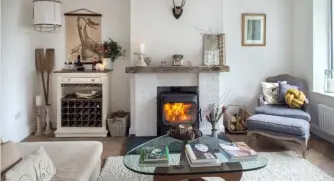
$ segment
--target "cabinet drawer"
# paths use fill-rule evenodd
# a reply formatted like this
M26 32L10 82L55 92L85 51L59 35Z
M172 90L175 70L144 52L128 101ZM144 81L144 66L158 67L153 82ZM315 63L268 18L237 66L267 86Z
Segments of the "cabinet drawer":
M90 83L101 82L101 78L83 78L77 77L79 78L70 77L72 78L67 77L63 77L62 80L64 82L69 82L84 83Z

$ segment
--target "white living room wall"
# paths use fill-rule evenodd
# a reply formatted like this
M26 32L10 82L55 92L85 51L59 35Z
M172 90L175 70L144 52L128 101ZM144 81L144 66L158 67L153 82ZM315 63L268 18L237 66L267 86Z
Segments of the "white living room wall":
M227 103L236 103L245 105L251 110L253 110L256 102L256 98L260 92L260 81L269 76L284 73L292 73L292 21L291 17L292 13L292 4L291 0L271 0L269 4L267 0L191 0L186 3L183 14L179 20L174 19L172 12L173 0L131 0L131 43L132 53L138 50L139 43L145 43L147 52L152 59L153 64L159 65L161 61L165 60L171 62L171 58L173 54L183 54L185 57L185 61L190 61L195 65L201 65L203 54L202 32L194 27L208 31L211 28L213 32L222 31L226 34L227 63L231 68L231 72L221 74L223 82L222 86L224 90L232 90ZM263 13L267 14L267 45L264 47L241 47L241 17L242 13ZM137 60L135 56L131 56L132 63Z
M2 47L1 49L2 42L1 44L2 41L1 40L2 35L1 30L2 21L1 16L1 8L2 0L0 0L0 136L2 139L2 132L1 128L2 120L2 112L1 105L2 101L1 97L2 98L1 94L2 90L2 86L1 77L2 76L1 65L2 64L1 62L2 58L1 60L2 55L1 52Z
M328 26L328 0L293 0L293 17L294 27L293 40L294 44L293 49L293 74L298 77L305 79L307 81L309 88L309 94L311 106L310 110L312 118L311 123L312 124L311 131L316 134L334 143L333 136L330 136L321 131L318 127L318 104L322 104L334 107L334 97L322 93L324 77L323 73L328 61Z
M106 40L110 38L117 42L125 49L129 52L130 42L130 4L130 0L65 0L63 3L63 13L69 12L83 8L102 14L102 40ZM114 69L111 76L111 107L112 111L122 110L121 109L129 111L130 105L130 101L129 97L130 93L130 85L128 77L124 70L129 63L128 58L115 60ZM66 53L65 36L65 25L58 31L60 32L48 34L41 34L38 40L38 47L47 48L54 48L56 52L55 70L61 70L64 65L64 63L67 59ZM53 75L51 90L51 98L52 110L51 114L52 122L52 126L55 127L56 123L56 108L54 107L57 100L55 91L56 83L55 75ZM63 17L63 22L65 22L65 17Z
M19 0L2 0L1 3L1 24L2 22L1 31L2 37L1 42L2 46L1 47L1 97L1 134L4 141L12 140L15 141L19 141L23 139L33 131L34 123L34 97L36 90L37 75L35 71L34 51L35 45L35 33L31 26L32 18L31 13L33 8L31 1Z
M245 105L252 110L256 102L255 98L260 92L260 81L266 77L282 73L292 73L292 58L292 0L271 0L269 4L267 0L195 0L187 1L182 17L177 21L172 14L172 0L63 0L63 13L74 10L84 8L103 14L102 23L102 35L103 39L111 38L119 42L128 51L127 60L116 60L115 69L112 75L111 102L112 112L121 109L130 111L130 92L129 75L124 72L125 67L136 59L132 54L138 47L138 43L142 42L146 44L146 49L155 64L159 64L164 60L171 60L172 54L184 54L186 60L192 61L194 65L200 65L202 61L202 36L197 28L207 30L212 29L215 33L217 29L226 33L227 55L227 63L231 68L231 72L221 74L224 90L233 89L227 103L237 103ZM2 112L2 134L4 138L20 140L29 134L33 121L34 88L38 87L40 81L37 77L34 66L34 47L49 48L56 48L56 64L55 69L61 69L66 58L65 49L65 30L63 26L58 33L48 34L34 33L31 27L32 2L27 0L3 0L2 11L3 26L2 49L7 48L2 57L2 88ZM241 13L267 13L267 47L241 47ZM51 90L52 103L56 103L54 90L55 78ZM52 114L53 126L56 120L54 108ZM15 115L20 117L15 121ZM12 60L7 62L3 60Z

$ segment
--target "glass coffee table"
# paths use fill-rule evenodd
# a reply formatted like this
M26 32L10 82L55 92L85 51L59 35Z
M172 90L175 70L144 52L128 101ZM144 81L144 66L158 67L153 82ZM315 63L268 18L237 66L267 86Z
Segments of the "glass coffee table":
M177 140L171 137L165 135L149 141L133 149L126 154L123 161L125 166L130 170L137 173L148 175L153 175L155 181L176 181L188 179L196 180L200 180L204 177L220 177L226 180L236 181L241 180L242 172L256 170L263 168L267 165L267 159L263 157L259 156L254 160L234 163L223 163L219 166L215 167L190 167L186 158L185 153L185 142L183 141ZM169 147L170 159L169 163L169 167L139 167L139 161L141 148L145 146L156 147L162 147L167 145ZM220 139L207 136L202 136L202 137L193 141L189 141L188 143L199 143L206 144L210 148L211 152L217 154L221 154L221 150L218 145L225 142L231 142L226 136L220 136Z

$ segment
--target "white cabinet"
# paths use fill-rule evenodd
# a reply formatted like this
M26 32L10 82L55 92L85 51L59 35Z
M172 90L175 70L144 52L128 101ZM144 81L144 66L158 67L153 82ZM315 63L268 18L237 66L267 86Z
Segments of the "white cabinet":
M107 133L106 119L109 113L110 107L110 71L100 72L78 72L56 71L57 81L57 130L55 133L55 137L106 137L108 132ZM80 99L74 96L74 92L79 92L85 90L89 90L101 92L101 96L91 99Z

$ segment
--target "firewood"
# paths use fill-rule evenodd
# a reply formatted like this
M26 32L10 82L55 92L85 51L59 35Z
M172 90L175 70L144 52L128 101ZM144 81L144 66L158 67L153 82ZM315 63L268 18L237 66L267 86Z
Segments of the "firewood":
M230 128L232 131L236 130L236 128L234 124L230 124Z

